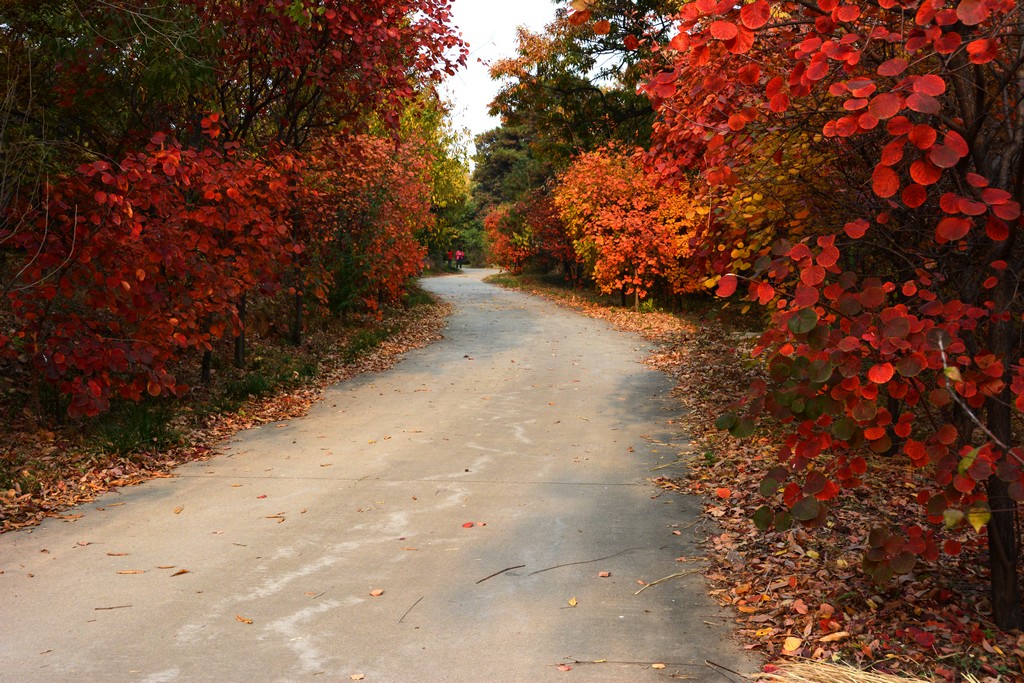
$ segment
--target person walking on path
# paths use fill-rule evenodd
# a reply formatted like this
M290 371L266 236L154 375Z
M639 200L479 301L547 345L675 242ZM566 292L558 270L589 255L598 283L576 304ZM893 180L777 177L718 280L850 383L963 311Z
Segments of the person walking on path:
M456 252L456 259L457 269L461 270L462 268L464 258L465 254L460 248Z

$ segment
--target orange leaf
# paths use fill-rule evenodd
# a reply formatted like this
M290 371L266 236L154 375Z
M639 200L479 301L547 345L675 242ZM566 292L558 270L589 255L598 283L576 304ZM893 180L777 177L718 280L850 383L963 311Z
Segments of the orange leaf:
M894 375L895 372L892 364L888 363L874 365L868 372L868 379L877 384L884 384L890 381Z
M253 624L253 620L247 618L240 615L236 615L236 620L241 623L248 624Z
M716 495L720 498L724 499L728 499L731 495L731 490L726 487L721 487L716 489Z

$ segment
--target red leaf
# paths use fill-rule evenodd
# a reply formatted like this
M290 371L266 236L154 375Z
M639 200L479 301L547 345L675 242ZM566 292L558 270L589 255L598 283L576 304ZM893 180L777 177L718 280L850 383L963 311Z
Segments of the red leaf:
M757 83L761 75L761 68L756 64L748 64L738 70L737 75L740 82L750 86Z
M750 29L754 30L760 28L766 24L770 16L770 6L766 0L756 0L755 2L743 6L740 11L740 17L743 25Z
M725 42L726 47L732 54L744 54L751 49L754 43L754 32L744 27L738 27L738 31L736 37Z
M906 144L907 138L901 136L887 143L881 154L881 163L887 166L893 166L903 159L904 153L904 148Z
M943 169L953 168L959 161L961 157L950 147L943 145L936 145L928 151L928 160L937 167Z
M611 27L610 21L606 20L602 20L595 23L593 28L595 35L607 35L610 33Z
M890 168L884 165L880 164L875 167L872 177L872 184L874 193L882 198L886 198L894 196L900 190L900 180L898 175Z
M989 13L985 0L962 0L958 6L956 11L957 17L962 23L968 26L973 26L981 23L988 17Z
M968 234L973 224L970 220L963 218L953 216L942 219L936 227L936 235L939 242L942 243L961 239Z
M998 43L993 39L989 38L975 40L967 44L967 52L969 56L969 61L977 65L988 63L996 59L998 55Z
M738 283L736 275L728 274L719 279L718 288L715 295L725 298L731 296L736 291Z
M884 384L890 381L893 377L895 373L894 367L890 363L876 364L869 370L867 375L869 380L877 384Z
M915 183L907 186L903 191L901 196L904 203L908 208L917 208L923 205L927 199L927 191L925 187Z
M1002 220L994 216L989 216L986 225L986 235L994 241L1003 241L1009 238L1010 233L1008 225Z
M869 223L863 219L859 219L847 223L844 227L844 231L851 239L860 239L865 235L869 227Z
M930 162L925 160L918 159L911 164L910 174L913 180L918 183L925 186L933 184L939 180L942 174L942 170Z
M738 29L736 25L730 22L722 20L716 20L710 26L710 32L717 40L729 40L735 38L738 33Z
M967 142L958 132L950 130L946 132L944 136L944 141L945 145L955 152L961 159L969 154L969 148Z
M901 109L903 105L903 100L899 95L890 92L888 93L882 93L874 97L869 104L869 111L880 120L888 119L896 115Z
M816 265L802 269L800 274L802 282L808 286L814 287L822 283L825 278L825 268Z
M946 55L951 54L957 50L962 45L962 38L959 33L952 31L942 34L933 41L933 46L938 54Z
M829 268L837 263L840 255L839 251L835 246L830 245L822 249L822 250L817 257L816 260L819 265L825 268Z
M931 147L937 141L937 133L934 128L926 124L917 124L911 130L908 135L908 139L919 149L925 150Z
M840 22L846 23L854 21L860 17L861 13L860 7L856 5L842 5L834 13L835 18Z
M946 89L946 84L944 79L937 75L933 74L926 74L916 79L913 84L913 88L914 92L931 96L938 96L944 93Z
M881 76L890 77L897 76L904 72L909 66L908 60L901 58L894 58L882 63L876 72Z
M937 114L941 111L941 106L938 100L931 96L926 94L916 92L907 97L906 104L909 108L917 112L932 115Z
M965 178L970 185L977 188L984 188L989 185L989 181L984 177L975 173L967 173Z
M721 487L716 489L716 494L719 498L724 499L728 499L731 495L731 490L725 487Z
M626 36L623 41L624 47L628 50L632 51L638 49L640 45L639 39L634 35L631 34Z

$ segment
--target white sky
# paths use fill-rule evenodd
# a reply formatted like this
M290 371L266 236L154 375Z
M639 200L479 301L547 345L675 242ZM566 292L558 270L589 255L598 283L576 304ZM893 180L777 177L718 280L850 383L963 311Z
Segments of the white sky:
M489 62L515 54L516 27L523 25L538 32L554 19L555 6L551 0L453 0L452 5L455 24L469 44L470 55L466 67L449 80L445 89L454 107L453 117L456 130L469 128L471 141L473 136L500 125L500 120L488 116L487 108L497 91L497 84L490 80L486 65L479 61Z

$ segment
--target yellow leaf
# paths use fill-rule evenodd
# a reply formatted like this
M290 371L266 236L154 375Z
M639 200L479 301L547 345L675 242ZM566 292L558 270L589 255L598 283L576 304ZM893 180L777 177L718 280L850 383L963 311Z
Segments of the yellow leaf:
M174 514L179 514L183 511L184 507L182 506L177 506L173 511Z
M972 507L967 514L967 520L977 533L991 520L991 512L987 505L982 506Z
M238 622L251 625L253 622L252 620L247 618L240 615L236 615L236 617L235 617Z
M773 634L774 629L770 628L763 628L765 629L760 629L755 632L755 636L760 638L769 636Z
M802 645L803 641L799 638L790 636L786 638L783 644L783 654L790 654L796 652Z
M663 663L655 663L651 665L652 670L653 669L665 669L666 665Z
M350 679L356 681L364 680L365 679L365 675L361 673L351 674Z
M574 607L578 605L577 600L575 597L571 597L573 598L569 599L568 604L570 607Z

